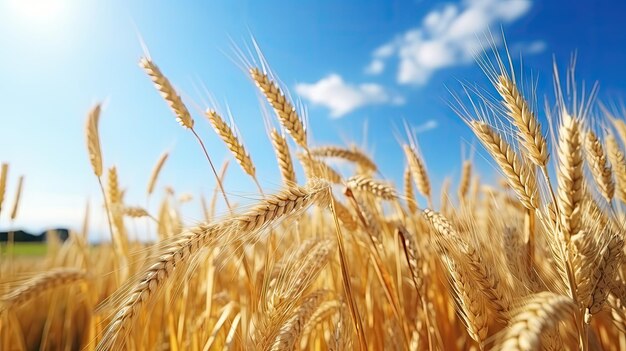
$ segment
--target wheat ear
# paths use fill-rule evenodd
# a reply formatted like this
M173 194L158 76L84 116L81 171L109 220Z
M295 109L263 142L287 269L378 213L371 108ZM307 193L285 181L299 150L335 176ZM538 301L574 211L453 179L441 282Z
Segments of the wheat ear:
M626 143L626 122L625 122L621 119L615 117L611 115L605 110L605 113L608 115L609 119L613 125L623 143Z
M511 304L511 300L510 295L493 269L486 264L480 252L472 245L459 235L456 230L444 216L430 210L426 209L423 214L443 240L437 240L446 247L450 258L454 263L455 269L460 270L471 278L474 283L478 285L478 290L484 294L485 300L492 312L496 313L496 318L505 321L509 318L508 314Z
M427 199L429 207L432 207L431 188L429 178L424 163L418 155L414 148L408 145L404 145L403 148L414 180L417 188L420 193Z
M121 191L119 187L119 184L117 170L115 166L108 169L108 184L107 188L108 192L108 200L110 205L114 207L122 203L122 196Z
M147 194L150 195L153 193L158 177L165 163L169 156L169 152L164 152L159 158L153 169L148 183L147 190Z
M277 194L268 196L265 200L254 206L251 210L239 217L243 225L242 230L247 232L259 229L268 225L269 223L282 216L300 210L309 206L314 203L323 208L328 206L330 199L330 187L328 183L319 179L313 179L308 182L306 187L302 187L293 185Z
M250 156L245 149L245 148L231 128L215 110L208 108L205 114L216 132L227 146L234 156L235 158L246 174L254 178L256 170Z
M599 248L593 235L585 230L582 230L580 233L572 238L570 248L570 257L572 264L574 276L576 283L576 288L578 303L585 308L591 304L591 294L595 283L593 273L597 266Z
M241 240L248 239L255 234L280 220L298 213L314 203L324 207L328 206L330 195L329 184L318 180L314 180L305 187L292 186L261 201L246 213L218 223L199 226L188 230L178 235L159 250L156 260L152 261L141 274L139 279L136 283L131 282L126 290L121 290L123 294L121 304L110 323L107 327L103 338L98 346L98 350L106 350L117 349L124 346L126 336L133 326L142 308L152 300L161 288L169 282L178 266L183 266L203 248L212 246L216 243L226 246Z
M367 192L377 197L387 200L393 200L397 198L397 195L395 189L389 185L370 178L365 176L353 176L346 181L346 185L352 189L354 189Z
M624 242L621 235L613 235L600 253L600 260L594 272L593 277L595 283L591 295L591 300L588 308L591 315L600 312L606 301L610 292L611 288L614 284L618 270L622 262Z
M539 207L539 200L535 174L534 170L526 164L521 162L514 149L490 126L483 122L474 120L469 122L471 128L501 169L510 185L516 193L519 199L526 208L533 211Z
M608 156L615 176L616 184L616 194L619 200L626 204L626 159L618 143L613 135L609 134L606 138L606 144Z
M284 271L284 276L279 279L275 291L270 296L269 301L274 308L286 303L289 304L293 303L301 296L314 280L325 266L329 259L333 248L332 241L328 240L323 240L318 242L306 252L302 253L301 255L297 256L297 260L288 262Z
M276 82L269 78L268 75L257 68L251 68L249 72L256 85L264 95L274 110L279 120L282 125L292 137L297 144L306 149L307 147L307 138L306 129L301 119L292 103L288 100Z
M294 312L292 316L282 325L278 334L269 350L274 351L289 351L293 350L304 328L312 314L313 314L324 300L328 293L325 291L316 291L303 299L302 303L300 305Z
M482 298L477 290L472 287L470 281L451 260L446 260L453 290L457 299L460 310L460 314L466 326L469 336L479 344L480 349L483 349L488 333L488 320L487 311Z
M147 210L141 207L138 207L128 206L123 208L123 214L127 216L132 218L151 217Z
M71 268L55 268L37 275L26 281L15 289L6 294L0 298L2 302L2 309L9 309L20 305L38 295L48 290L56 288L65 285L74 283L86 279L86 273L82 270Z
M182 100L168 79L161 72L157 65L148 58L145 57L140 59L139 64L150 78L161 95L168 104L174 113L179 124L185 128L192 129L194 125L194 121Z
M589 130L586 134L585 143L586 154L593 178L600 191L601 195L609 202L612 200L615 192L615 183L613 179L612 171L602 144L599 139L593 131Z
M400 237L403 248L408 265L410 274L416 289L420 297L425 297L426 290L424 288L424 275L423 270L424 264L422 254L419 252L419 248L411 234L403 226L399 225L397 229L397 232Z
M377 171L377 167L375 163L366 155L360 151L355 148L349 149L344 148L335 146L325 146L321 147L311 148L310 151L311 155L321 157L325 157L338 158L350 161L355 163L367 170L375 172Z
M581 204L584 192L583 185L583 166L582 147L578 122L568 114L564 112L559 132L559 137L558 158L559 162L558 173L558 206L560 229L562 233L567 241L580 230L581 220Z
M472 172L472 162L466 159L463 163L461 175L459 183L458 195L461 203L465 203L468 192L469 191Z
M438 233L440 235L445 238L450 238L459 235L456 231L445 217L439 213L436 212L429 209L423 209L423 215L425 218Z
M548 331L558 327L559 322L564 320L575 312L576 306L572 300L564 296L558 295L548 292L542 292L534 295L527 299L523 305L519 308L505 331L499 344L495 349L498 350L513 350L530 351L539 349L541 344L541 336Z
M456 261L459 267L464 267L472 279L474 283L478 285L478 289L483 293L487 305L494 314L496 318L502 321L507 321L510 315L508 315L511 305L511 297L500 278L496 273L493 268L488 265L483 258L483 255L472 245L466 242L463 239L459 238L453 241L456 245L456 250L451 250L452 255Z
M96 104L88 113L86 124L86 138L88 154L93 171L97 178L98 182L104 201L106 212L107 222L112 240L114 239L113 225L111 219L111 210L108 203L106 193L102 182L103 166L99 134L99 122L101 110L101 104Z
M404 195L406 199L407 207L411 215L417 212L417 204L415 200L415 197L413 189L413 180L411 172L409 166L405 170L403 179L404 183Z
M258 331L258 339L265 345L271 342L279 332L279 328L284 324L301 302L301 298L325 266L329 259L333 248L333 242L327 239L318 242L312 241L310 245L305 244L285 262L279 273L273 278L269 285L274 287L264 298L267 307L262 312L263 320Z
M0 214L2 209L2 204L3 204L6 192L6 188L8 177L9 164L7 163L3 163L1 164L0 173Z
M315 178L322 178L327 180L332 183L337 184L342 184L342 177L339 173L322 161L311 157L310 155L303 153L297 153L297 157L301 164L304 170L306 175L308 179Z
M278 162L282 178L285 185L293 184L297 183L297 181L289 148L286 138L282 135L275 129L273 129L270 134L270 136L275 152Z
M101 177L103 172L102 157L99 134L99 121L101 109L101 104L96 104L89 112L86 125L86 135L88 154L93 171L97 177Z
M23 175L18 178L18 183L15 197L11 213L10 214L10 221L14 221L17 216L18 210L20 203L21 195L22 193L24 176Z
M301 349L305 349L306 345L307 338L316 327L321 323L328 318L341 313L341 309L345 308L341 301L335 300L330 300L322 303L317 308L311 315L306 323L302 332L301 343Z
M333 201L335 208L337 217L341 222L349 231L353 231L357 229L358 225L355 219L346 206L335 198L333 196Z
M498 77L498 81L496 85L497 90L503 99L503 103L511 120L518 129L518 136L522 145L527 151L527 156L536 166L545 167L548 161L549 155L545 138L542 133L540 124L537 118L530 108L528 103L524 98L518 89L516 84L506 75L503 74Z

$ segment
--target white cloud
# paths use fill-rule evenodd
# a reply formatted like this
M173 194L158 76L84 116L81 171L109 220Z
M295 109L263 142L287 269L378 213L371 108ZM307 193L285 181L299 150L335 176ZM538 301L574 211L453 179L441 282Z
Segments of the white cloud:
M372 74L379 74L384 70L387 60L394 57L398 59L397 81L402 84L426 84L433 73L441 69L471 62L473 57L489 44L485 35L489 29L512 22L519 19L529 11L531 6L531 0L465 0L457 4L448 4L431 11L423 18L421 26L411 29L375 50L372 55L372 62L366 67L366 72ZM545 43L537 41L528 46L524 52L528 54L540 52L545 49Z
M543 52L547 48L547 44L544 41L538 40L530 42L525 42L517 43L511 46L510 51L511 55L515 56L520 54L524 55L533 54L537 54Z
M376 75L382 73L384 69L385 65L383 60L379 59L374 59L365 69L365 73L373 75Z
M417 134L423 133L437 128L438 127L438 123L435 119L431 119L413 128L413 131Z
M331 116L337 118L349 113L358 108L366 105L385 104L390 104L399 105L405 102L403 97L388 92L385 88L380 85L372 83L367 83L355 85L346 82L337 74L330 74L317 82L309 84L303 83L296 85L296 91L299 95L308 100L315 105L320 105L330 109Z

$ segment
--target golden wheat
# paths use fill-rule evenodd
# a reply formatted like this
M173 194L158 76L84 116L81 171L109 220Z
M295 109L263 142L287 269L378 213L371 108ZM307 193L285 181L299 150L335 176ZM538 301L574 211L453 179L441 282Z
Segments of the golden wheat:
M284 136L279 133L276 129L273 129L270 134L271 141L275 151L283 181L285 185L293 184L297 183L297 181L289 148L287 141Z
M194 125L194 121L182 100L168 79L163 74L155 63L149 58L144 57L140 59L139 65L141 66L153 82L158 91L159 91L174 113L179 124L185 128L192 129Z
M159 158L153 169L148 183L147 190L147 194L150 195L153 193L158 177L165 163L169 156L169 153L165 152Z
M273 81L268 75L257 68L250 68L250 74L257 86L265 96L268 101L273 108L279 120L283 126L292 137L297 144L304 148L307 148L307 136L306 129L301 119L292 103L288 100L276 82Z
M355 148L349 149L339 147L335 146L327 146L323 147L319 147L311 148L310 152L313 156L338 158L350 161L355 163L369 171L377 172L377 168L374 162L366 155Z
M527 157L535 164L543 167L547 165L548 157L547 143L542 133L540 124L537 118L530 108L528 103L519 91L516 84L510 78L503 74L498 77L498 81L496 87L504 101L503 102L507 110L508 115L518 129L518 135L521 143L527 152Z
M147 183L145 207L127 204L135 189L125 187L116 167L107 166L106 188L102 183L103 163L98 130L100 104L91 109L86 122L87 148L90 165L99 180L112 241L88 242L102 229L86 209L82 232L70 231L66 240L58 233L48 232L44 257L23 257L15 244L0 253L0 349L119 350L443 350L626 350L626 284L624 280L624 207L613 199L626 201L626 158L621 144L609 129L598 137L590 127L606 123L594 120L595 101L589 101L589 108L578 108L580 101L572 101L571 117L557 100L558 121L552 120L551 107L545 111L557 133L544 136L533 103L526 100L515 79L508 76L499 57L495 65L482 62L502 101L501 107L479 88L465 90L470 99L477 94L483 103L455 109L492 158L505 183L486 172L471 158L464 160L456 183L446 176L438 190L440 172L428 174L424 156L413 139L403 147L405 161L402 196L384 178L375 161L355 146L313 144L307 137L306 116L300 115L273 75L252 67L248 72L277 115L281 130L265 122L281 173L267 183L282 178L283 189L265 196L250 204L243 195L230 205L225 187L227 161L215 180L215 190L210 200L202 193L186 193L169 186L159 195L155 184L169 154L160 156ZM140 62L183 126L191 129L212 167L211 159L179 94L149 58ZM207 111L208 120L247 174L255 180L256 168L234 126L212 110ZM298 185L289 146L282 129L301 147L297 155L308 181ZM206 222L198 223L185 211L199 199ZM340 173L325 163L329 157L351 162ZM6 191L8 166L4 163L0 175L0 205ZM608 115L616 133L623 138L623 116ZM144 216L147 234L157 233L156 244L142 240ZM220 190L226 201L226 209L220 209L217 202ZM436 211L432 197L433 191L442 194ZM428 204L420 212L416 195ZM17 233L10 227L9 242ZM552 159L547 150L556 150Z
M233 154L235 158L246 174L255 178L256 170L252 161L252 160L237 136L235 134L232 129L214 109L208 109L205 113L215 131Z
M96 104L90 111L88 115L86 127L86 132L88 155L94 172L97 177L101 177L103 169L102 162L102 156L99 135L99 121L101 109L100 104Z

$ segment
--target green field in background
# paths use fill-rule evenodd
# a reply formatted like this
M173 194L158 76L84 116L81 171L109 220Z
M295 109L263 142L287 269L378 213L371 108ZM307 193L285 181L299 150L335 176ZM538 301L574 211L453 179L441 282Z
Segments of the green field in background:
M14 248L14 252L16 256L42 256L46 254L47 250L47 243L15 243ZM0 251L4 254L7 252L7 248L6 243L2 243L0 247Z

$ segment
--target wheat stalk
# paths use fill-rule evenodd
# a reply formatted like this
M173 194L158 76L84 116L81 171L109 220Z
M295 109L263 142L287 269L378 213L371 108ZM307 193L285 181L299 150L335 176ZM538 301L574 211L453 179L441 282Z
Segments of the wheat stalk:
M126 336L133 326L143 306L155 298L158 291L172 279L177 267L184 266L203 248L213 245L217 242L225 246L247 238L281 220L293 215L315 203L322 207L328 206L330 195L328 183L314 180L306 187L292 186L274 195L269 196L252 208L246 213L218 223L201 225L190 229L178 235L160 249L156 260L152 261L140 275L140 279L136 283L131 282L126 289L120 290L122 294L121 304L107 328L102 340L98 345L98 350L111 350L124 346Z

